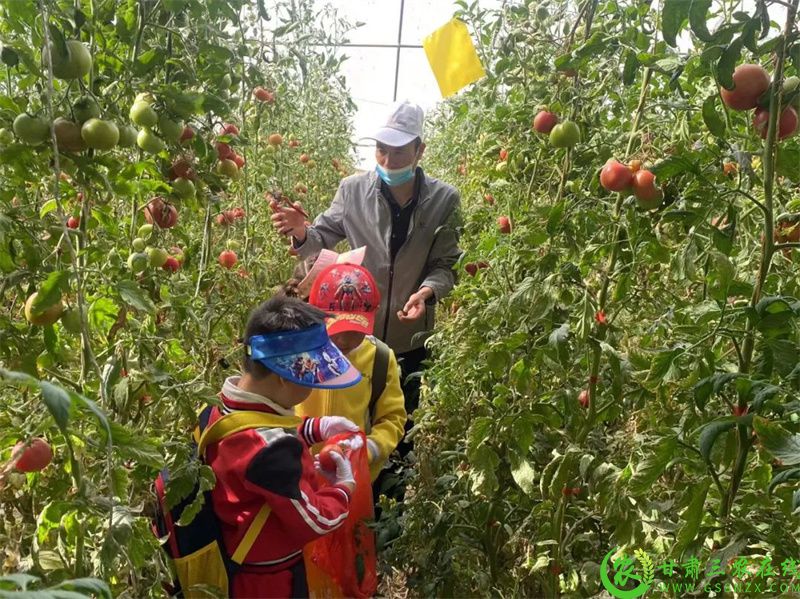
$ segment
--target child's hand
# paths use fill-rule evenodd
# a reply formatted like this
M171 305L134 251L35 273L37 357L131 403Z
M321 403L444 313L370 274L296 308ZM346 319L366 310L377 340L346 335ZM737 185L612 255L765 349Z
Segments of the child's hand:
M338 444L342 447L347 449L353 451L363 448L363 441L361 435L355 435L349 438L341 440Z
M331 484L335 484L347 487L352 492L355 487L355 482L350 461L344 456L337 452L331 452L327 455L334 461L336 468L334 472L329 472L322 468L319 462L319 458L315 459L315 469L322 474Z
M340 416L325 416L320 418L319 419L319 426L321 437L323 441L330 439L332 437L342 433L355 432L359 430L358 426L348 419Z

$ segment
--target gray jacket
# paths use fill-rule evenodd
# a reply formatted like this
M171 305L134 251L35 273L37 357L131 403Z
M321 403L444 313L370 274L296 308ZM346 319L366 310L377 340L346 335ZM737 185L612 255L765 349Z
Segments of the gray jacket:
M399 250L393 262L390 257L391 213L388 201L380 192L380 181L375 171L346 177L341 183L330 207L316 218L313 225L308 228L305 242L296 248L302 259L311 256L325 248L332 249L343 239L347 239L352 249L367 246L364 265L374 276L381 294L381 305L376 317L375 336L383 340L398 354L421 347L425 336L417 334L431 331L434 325L435 301L429 302L425 315L416 321L400 322L396 314L420 287L427 286L433 290L435 300L440 300L450 292L455 282L453 267L460 255L458 244L459 194L453 186L423 174L417 205L412 216L406 242Z

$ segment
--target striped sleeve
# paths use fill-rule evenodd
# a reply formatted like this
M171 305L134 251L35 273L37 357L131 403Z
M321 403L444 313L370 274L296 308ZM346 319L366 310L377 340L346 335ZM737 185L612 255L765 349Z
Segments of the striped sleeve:
M317 443L323 441L320 429L320 418L306 417L297 429L300 436L304 441L308 447L310 447Z

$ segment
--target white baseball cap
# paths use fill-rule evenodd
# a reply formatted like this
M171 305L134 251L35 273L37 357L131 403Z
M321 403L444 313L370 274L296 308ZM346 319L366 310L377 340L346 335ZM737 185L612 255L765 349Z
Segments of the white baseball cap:
M366 138L373 139L386 145L394 147L403 147L417 138L422 138L424 116L424 112L421 107L406 100L393 104L390 115L385 125L373 135Z

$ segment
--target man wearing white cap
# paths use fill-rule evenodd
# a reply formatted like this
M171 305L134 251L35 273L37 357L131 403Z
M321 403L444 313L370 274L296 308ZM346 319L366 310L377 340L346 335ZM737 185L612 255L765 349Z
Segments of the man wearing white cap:
M375 336L385 341L395 352L401 367L403 380L410 374L421 370L421 363L427 356L423 343L426 334L433 329L435 304L450 292L454 284L453 266L461 255L458 245L459 194L454 187L425 174L418 164L425 150L422 139L424 114L420 107L406 101L394 105L386 124L369 138L376 141L376 170L344 178L330 207L306 227L303 212L272 202L273 225L280 233L292 236L292 243L300 257L306 258L347 239L352 249L367 246L363 264L375 277L383 300L375 322ZM417 406L419 390L418 377L403 384L407 411L410 415Z

